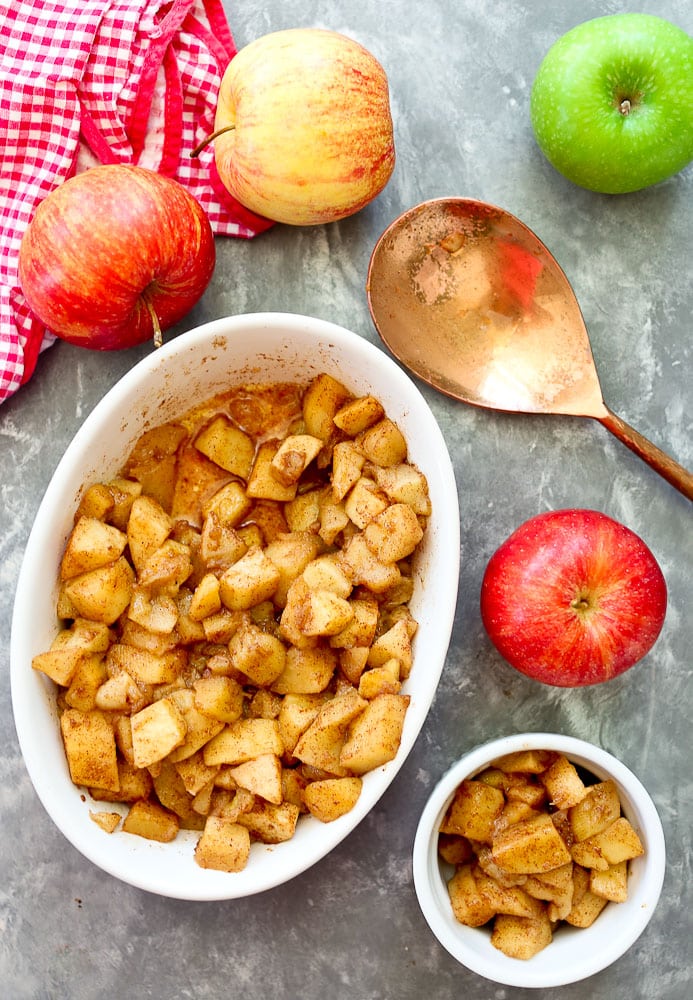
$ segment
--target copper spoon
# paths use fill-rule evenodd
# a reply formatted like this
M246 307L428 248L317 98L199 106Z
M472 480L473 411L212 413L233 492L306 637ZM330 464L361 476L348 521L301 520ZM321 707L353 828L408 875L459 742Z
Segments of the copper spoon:
M693 475L611 411L604 403L586 327L576 296L559 264L535 234L513 215L490 204L462 197L427 201L405 212L386 229L373 250L368 270L367 293L370 311L378 333L393 355L428 384L454 398L478 406L513 412L564 414L594 418L689 499L693 499Z

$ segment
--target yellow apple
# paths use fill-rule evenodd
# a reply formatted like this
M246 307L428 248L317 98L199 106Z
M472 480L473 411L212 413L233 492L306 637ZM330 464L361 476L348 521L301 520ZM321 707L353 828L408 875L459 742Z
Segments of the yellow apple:
M383 68L368 50L343 34L321 29L297 28L270 33L251 42L232 59L221 81L214 131L216 168L225 187L244 207L275 221L295 225L312 225L339 220L357 212L379 194L391 176L396 161L387 77Z

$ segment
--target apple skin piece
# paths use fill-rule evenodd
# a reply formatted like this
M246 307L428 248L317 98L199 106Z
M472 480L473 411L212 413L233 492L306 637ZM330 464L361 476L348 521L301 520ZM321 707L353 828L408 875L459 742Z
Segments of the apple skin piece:
M619 675L641 660L654 644L662 628L666 612L667 592L664 576L652 552L635 532L596 510L568 509L542 513L521 524L499 547L489 561L482 581L480 602L483 625L497 650L516 670L543 683L559 687L575 687L597 684Z
M104 350L128 348L153 338L158 333L152 310L161 332L181 319L199 299L211 280L215 265L215 243L208 217L196 199L178 181L143 168L123 164L96 166L65 181L40 203L23 236L19 256L20 285L32 311L49 330L62 339L83 347Z
M381 64L359 43L337 32L311 28L296 28L265 34L242 49L231 61L221 82L215 121L215 161L223 185L245 207L276 222L305 226L337 221L360 210L382 191L394 170L395 152L387 76ZM219 130L232 126L232 130L216 135Z
M679 27L657 16L639 13L607 15L581 23L557 40L544 57L534 80L530 101L531 122L539 146L552 165L573 183L596 192L614 194L632 192L658 183L681 171L693 158L693 38Z

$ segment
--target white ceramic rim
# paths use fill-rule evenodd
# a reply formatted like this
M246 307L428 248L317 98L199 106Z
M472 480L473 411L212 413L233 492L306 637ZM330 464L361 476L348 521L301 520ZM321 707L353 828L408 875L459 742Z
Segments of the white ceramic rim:
M415 889L422 913L438 941L456 960L475 973L499 984L529 988L551 988L580 981L606 968L623 955L642 933L652 916L660 896L665 872L665 844L661 820L648 793L637 777L617 758L595 745L574 737L542 732L518 734L499 738L477 747L454 764L439 781L428 800L420 818L413 847L413 873ZM550 749L558 751L602 780L612 777L619 787L623 812L636 829L645 846L645 855L631 862L628 901L621 904L609 903L591 928L581 929L563 926L548 947L528 961L512 959L502 954L490 944L490 935L487 930L464 927L453 916L443 872L437 853L437 831L458 785L504 754L527 749ZM627 906L627 920L622 919L624 911Z
M453 625L459 579L459 509L454 472L441 430L418 387L388 354L361 336L328 321L291 313L254 313L218 319L178 336L140 361L113 386L85 420L59 462L44 495L26 547L17 585L11 635L11 692L16 731L26 767L40 801L62 834L90 861L121 881L166 897L195 900L213 900L237 898L261 892L290 880L323 858L351 832L379 800L401 768L422 727L434 697L447 653ZM30 567L41 553L48 553L47 566L64 544L40 515L60 502L74 511L76 493L70 465L84 460L92 430L114 410L125 413L153 372L203 345L218 354L227 339L247 337L267 351L291 350L292 335L307 329L315 336L316 358L344 352L358 360L359 369L381 371L393 400L400 398L417 401L416 424L432 447L426 448L425 461L413 457L439 484L433 515L441 539L437 545L435 575L451 598L435 608L436 627L426 635L425 670L420 671L408 710L399 751L394 760L365 776L361 796L351 812L327 825L309 817L302 818L293 840L281 845L252 845L250 862L243 872L228 874L200 868L191 856L199 833L183 830L171 844L160 844L120 832L95 838L91 820L75 821L82 791L70 783L54 707L55 733L52 750L62 757L66 781L52 782L43 771L45 748L32 740L37 696L54 702L53 685L30 668L31 658L42 646L22 623L31 620L33 600L29 590ZM165 401L159 411L147 414L148 427L178 415L181 411L166 412ZM141 429L135 416L122 419L133 444ZM147 864L133 863L134 854L142 853L146 844ZM304 373L297 354L291 363L300 378ZM284 347L272 343L277 327ZM185 870L171 879L171 868ZM260 350L257 372L261 372L263 354ZM121 463L128 448L118 449Z

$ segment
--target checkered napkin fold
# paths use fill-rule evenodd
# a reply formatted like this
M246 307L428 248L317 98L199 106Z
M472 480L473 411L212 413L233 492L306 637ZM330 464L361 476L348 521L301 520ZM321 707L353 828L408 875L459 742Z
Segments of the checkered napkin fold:
M224 70L236 51L221 0L13 0L0 16L0 351L0 402L10 397L32 374L40 351L55 339L30 312L17 281L18 255L22 235L39 202L68 177L98 163L134 163L176 178L200 201L216 234L250 238L271 224L243 208L226 192L217 175L210 146L194 159L189 154L213 128L218 88Z

